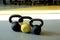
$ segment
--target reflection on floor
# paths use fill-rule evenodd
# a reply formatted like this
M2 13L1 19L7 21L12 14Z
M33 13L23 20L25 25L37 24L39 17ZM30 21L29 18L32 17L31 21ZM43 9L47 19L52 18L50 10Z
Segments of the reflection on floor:
M20 32L14 32L11 27L11 24L7 21L0 21L0 40L41 40L39 39L44 40L60 40L60 20L44 20L44 24L42 28L41 35L28 34Z

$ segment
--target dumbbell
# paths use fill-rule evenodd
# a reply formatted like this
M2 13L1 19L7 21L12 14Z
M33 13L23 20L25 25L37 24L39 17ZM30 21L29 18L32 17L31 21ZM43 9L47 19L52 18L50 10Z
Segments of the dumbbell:
M12 18L17 17L20 19L22 16L20 15L12 15L9 17L9 21L12 25L11 26L13 31L18 32L22 31L20 30L20 26L18 22L19 21L14 21L13 23Z
M24 22L24 19L28 19L31 20L32 18L28 16L24 16L19 19L19 23L21 26L21 31L25 33L30 33L31 32L31 28L29 23Z
M41 27L43 26L43 20L41 19L32 19L30 22L31 28L32 26L31 32L34 34L39 35L41 31ZM35 24L34 26L33 23L34 21L38 21L42 23L39 25Z

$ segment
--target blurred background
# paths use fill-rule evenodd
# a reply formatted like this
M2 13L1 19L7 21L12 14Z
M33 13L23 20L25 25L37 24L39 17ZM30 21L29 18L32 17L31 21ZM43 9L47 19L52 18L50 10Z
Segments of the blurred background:
M39 3L39 1L42 1L42 4L44 3L45 4L48 1L48 3L46 5L37 5L37 6L31 6L31 5L20 5L20 6L19 5L11 5L9 4L10 3L10 0L0 0L0 10L5 10L5 9L15 9L18 8L20 10L19 8L20 8L24 10L25 9L26 10L25 8L28 8L29 11L31 9L31 10L60 10L60 0L50 0L50 1L49 0L31 0L31 1L38 1L37 3ZM5 4L5 2L4 2L4 4L3 4L3 1L6 1L6 3L8 3L8 5L4 5ZM17 0L17 1L24 1L24 0ZM49 6L47 6L48 3L49 3ZM12 0L12 1L15 1L15 0ZM44 2L45 2L45 3ZM53 4L53 5L52 5Z

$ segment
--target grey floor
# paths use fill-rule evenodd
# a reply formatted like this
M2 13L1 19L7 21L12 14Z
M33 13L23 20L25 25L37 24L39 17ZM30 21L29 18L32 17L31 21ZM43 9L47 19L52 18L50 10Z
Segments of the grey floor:
M7 21L0 21L0 40L60 40L60 20L44 20L44 24L42 28L41 35L28 34L20 32L14 32L11 28L11 24Z

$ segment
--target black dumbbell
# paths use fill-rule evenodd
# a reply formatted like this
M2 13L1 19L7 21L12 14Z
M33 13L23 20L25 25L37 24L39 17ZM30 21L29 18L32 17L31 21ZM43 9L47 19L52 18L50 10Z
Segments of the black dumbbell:
M12 18L17 17L20 19L21 17L21 15L13 15L9 17L9 22L12 23L11 27L12 25L12 30L18 32L22 31L20 30L20 26L18 22L18 21L13 22L12 19Z
M30 22L30 24L32 28L31 32L34 34L39 35L41 31L41 27L43 26L43 20L41 19L32 19ZM42 23L40 25L34 24L36 25L31 24L35 21L38 21Z

